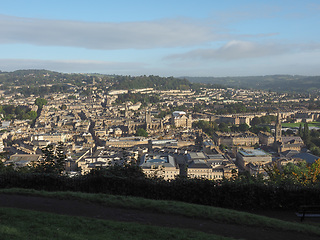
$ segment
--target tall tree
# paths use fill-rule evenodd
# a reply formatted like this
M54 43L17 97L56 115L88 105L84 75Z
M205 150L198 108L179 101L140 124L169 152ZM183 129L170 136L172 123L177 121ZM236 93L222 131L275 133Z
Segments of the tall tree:
M66 157L63 150L63 144L59 143L55 150L54 148L55 147L51 144L42 149L43 155L44 153L43 159L40 163L35 166L35 171L37 172L50 173L57 174L61 174L65 168L65 161Z
M311 141L310 132L308 125L308 123L305 123L304 126L303 138L304 142L307 146L309 145Z
M303 138L303 130L301 122L300 124L298 133L301 138Z

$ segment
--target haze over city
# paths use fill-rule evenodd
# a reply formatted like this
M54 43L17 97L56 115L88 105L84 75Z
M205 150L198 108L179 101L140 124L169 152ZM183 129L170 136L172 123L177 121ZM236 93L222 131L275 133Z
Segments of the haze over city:
M212 1L208 0L190 1L130 1L126 0L114 1L29 1L14 0L2 2L0 12L0 23L1 27L0 44L0 71L12 71L20 69L45 69L62 72L94 72L106 74L178 76L237 76L283 74L302 75L319 75L320 49L318 24L320 20L320 5L318 1Z

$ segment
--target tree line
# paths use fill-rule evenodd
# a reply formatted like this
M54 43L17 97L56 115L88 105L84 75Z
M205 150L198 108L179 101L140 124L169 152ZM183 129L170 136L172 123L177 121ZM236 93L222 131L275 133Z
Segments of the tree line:
M222 122L218 124L217 122L200 120L201 121L193 122L193 127L201 129L204 132L210 136L214 136L213 135L215 131L226 132L226 133L231 132L245 132L249 131L253 133L257 134L261 131L268 132L270 132L270 128L267 126L260 126L254 125L250 127L249 125L245 123L237 125L235 124L228 123Z
M310 130L307 122L303 124L300 124L300 126L298 132L299 136L303 139L304 143L311 152L315 155L320 156L320 129L314 129Z
M114 78L115 84L109 89L132 89L153 88L159 90L186 90L191 89L192 85L188 80L184 79L180 79L172 77L162 77L150 75L151 76L147 76L143 75L145 76L136 76L138 77L130 76L117 76Z
M89 174L76 176L71 178L60 174L39 172L28 172L6 171L0 166L0 188L7 188L11 187L51 191L78 191L92 193L99 193L132 196L161 200L172 200L212 206L230 208L242 210L263 209L267 210L274 209L289 209L293 210L302 205L311 205L316 204L320 201L319 174L312 183L313 184L296 182L283 178L276 181L265 179L261 176L252 176L247 173L242 174L237 177L219 180L194 179L179 177L170 181L166 181L160 178L146 178L139 167L130 165L125 166L114 166L104 169L98 169L92 170Z
M9 105L0 105L0 110L1 118L4 120L12 120L16 119L21 120L28 120L26 119L32 120L36 119L37 115L38 114L34 111L30 111L32 110L28 107L26 106L17 105L19 106Z

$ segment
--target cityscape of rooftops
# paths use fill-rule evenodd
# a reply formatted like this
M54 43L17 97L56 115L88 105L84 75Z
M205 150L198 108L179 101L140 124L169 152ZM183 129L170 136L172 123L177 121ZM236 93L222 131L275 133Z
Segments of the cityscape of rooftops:
M219 2L206 0L192 1L127 1L61 1L47 2L12 0L1 4L0 15L1 36L0 40L0 211L23 225L19 226L1 216L0 220L10 228L17 229L14 234L0 228L0 234L10 239L35 239L41 235L48 235L48 239L97 239L110 237L140 239L178 239L174 232L184 226L194 226L179 239L193 239L194 230L205 232L209 240L216 234L224 237L258 239L257 231L268 229L267 238L292 239L293 234L300 239L315 239L320 233L317 221L320 215L320 47L318 26L320 5L317 1L239 1L231 0ZM118 221L131 222L139 229L137 222L159 227L168 226L178 229L165 229L155 234L142 230L135 236L128 224L118 228L110 225L110 232L92 233L89 223L79 229L78 235L56 223L47 223L44 219L49 215L44 213L41 226L34 222L32 213L27 213L31 220L23 220L22 212L7 212L6 207L38 210L60 214L107 219L118 225ZM270 217L269 224L259 220L247 221L237 210ZM145 198L143 204L125 205L134 200L129 197ZM295 226L288 228L271 218L278 218ZM72 202L51 202L53 198L70 198ZM117 202L102 200L115 195ZM77 204L85 199L87 210ZM93 205L101 210L101 214L94 214ZM179 216L183 223L179 224L173 218ZM35 225L40 229L38 234L32 231ZM161 220L164 215L167 220L166 226ZM196 239L206 239L199 235L194 235ZM216 224L224 224L225 231ZM202 225L196 221L209 221ZM216 232L205 226L215 227ZM200 206L207 210L195 210ZM30 205L33 200L38 207Z

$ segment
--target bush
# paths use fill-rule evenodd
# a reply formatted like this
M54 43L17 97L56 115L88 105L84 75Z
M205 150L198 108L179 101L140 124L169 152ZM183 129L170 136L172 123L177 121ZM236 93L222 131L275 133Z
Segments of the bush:
M125 195L141 197L152 199L172 200L212 206L230 208L242 210L263 209L294 209L301 205L308 204L318 204L320 200L320 190L318 186L306 186L290 184L280 184L270 183L254 180L247 181L246 179L215 181L200 179L177 178L177 179L169 182L162 179L151 179L139 177L125 177L97 174L85 175L72 178L55 174L37 173L24 173L11 171L0 173L0 188L25 188L49 191L72 191L94 193L103 193L119 195Z

